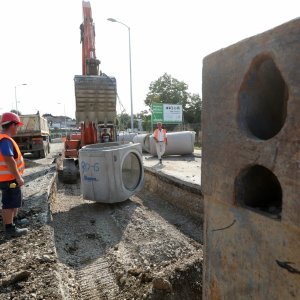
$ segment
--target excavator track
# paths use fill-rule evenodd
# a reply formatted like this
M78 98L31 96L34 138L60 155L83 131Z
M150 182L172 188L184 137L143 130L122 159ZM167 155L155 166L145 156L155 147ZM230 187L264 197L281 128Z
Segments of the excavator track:
M78 160L76 160L72 158L65 158L63 161L63 168L61 174L61 178L64 183L70 183L68 184L76 183L79 174L78 165Z

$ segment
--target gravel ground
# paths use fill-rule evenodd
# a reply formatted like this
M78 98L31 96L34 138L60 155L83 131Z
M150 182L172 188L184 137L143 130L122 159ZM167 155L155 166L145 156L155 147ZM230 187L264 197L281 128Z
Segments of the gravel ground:
M170 204L163 201L156 195L144 190L127 201L112 205L96 203L81 199L80 184L65 185L57 181L56 173L57 157L61 149L59 145L52 144L52 153L45 159L27 163L32 166L26 169L25 175L24 202L20 215L28 219L30 232L27 236L7 240L0 231L0 299L201 299L202 281L202 247L201 224L178 210Z

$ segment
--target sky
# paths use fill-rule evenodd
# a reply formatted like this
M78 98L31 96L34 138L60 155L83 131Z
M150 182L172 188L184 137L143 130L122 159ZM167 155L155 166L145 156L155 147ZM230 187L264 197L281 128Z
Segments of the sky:
M190 93L202 95L202 62L204 57L220 49L299 17L300 0L275 0L271 1L257 0L248 1L234 0L187 0L183 1L175 0L90 0L96 32L96 55L101 62L100 69L106 74L116 78L119 98L127 113L131 114L129 63L129 38L128 29L120 24L107 21L108 18L113 18L130 26L131 38L132 91L133 113L137 113L146 108L144 103L150 84L166 73L188 85ZM0 18L1 38L0 57L1 61L0 76L0 114L18 107L22 114L30 114L38 111L42 114L65 115L75 119L74 75L81 75L81 50L79 26L82 22L82 0L10 0L1 2ZM119 103L116 111L120 113Z

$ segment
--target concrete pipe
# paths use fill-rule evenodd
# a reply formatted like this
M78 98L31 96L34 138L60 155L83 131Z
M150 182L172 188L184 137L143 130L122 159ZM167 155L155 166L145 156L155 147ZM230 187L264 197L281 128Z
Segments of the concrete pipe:
M114 142L115 143L109 143L89 145L82 148L79 152L79 162L83 199L106 203L114 203L124 201L142 189L144 182L144 172L142 160L142 148L140 144L138 144Z
M167 133L168 146L167 144L166 149L164 156L165 155L182 155L191 154L194 152L195 132L193 131L182 131L180 132L175 132ZM152 135L144 138L149 141L145 141L146 146L147 145L149 144L149 151L147 151L153 155L156 155L156 150L155 141Z
M121 132L120 133L119 131L117 140L121 142L132 142L134 137L138 134L137 133Z
M133 142L136 143L140 143L142 147L143 152L148 152L149 154L150 150L150 145L149 141L150 141L148 137L152 134L139 134L135 136L134 135Z

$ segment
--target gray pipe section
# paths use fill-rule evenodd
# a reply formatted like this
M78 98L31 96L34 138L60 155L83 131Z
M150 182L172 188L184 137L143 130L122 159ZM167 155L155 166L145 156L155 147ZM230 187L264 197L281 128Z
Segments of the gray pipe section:
M124 201L141 190L144 183L144 172L142 160L142 150L140 144L114 142L109 143L105 143L88 145L83 147L79 150L79 163L81 183L81 188L83 199L104 203L115 203Z
M124 142L132 142L134 137L138 134L137 133L121 132L119 132L117 137L117 141Z
M149 136L151 136L151 134L139 134L133 137L133 141L134 143L138 143L141 144L142 148L143 153L144 152L148 152L149 154L150 150L150 141Z
M168 145L166 146L166 150L164 155L180 155L191 154L194 152L195 132L193 131L183 131L179 132L172 132L167 134ZM133 139L133 143L140 143L144 152L148 152L154 156L156 156L156 143L154 139L152 134L142 134L136 135Z

